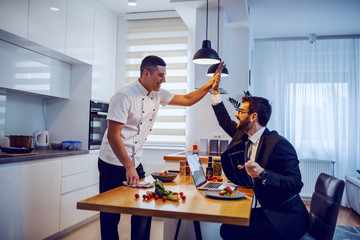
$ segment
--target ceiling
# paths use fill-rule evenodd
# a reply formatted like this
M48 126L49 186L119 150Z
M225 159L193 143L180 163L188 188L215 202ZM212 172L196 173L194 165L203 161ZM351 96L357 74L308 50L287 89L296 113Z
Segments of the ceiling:
M231 24L238 24L241 26L249 26L255 38L298 37L305 37L313 33L319 36L348 35L360 34L360 0L220 0L221 6L225 9L228 19ZM97 0L105 6L118 15L141 12L178 11L181 17L194 17L189 14L187 15L183 12L193 13L194 9L201 7L206 7L206 0L137 0L137 7L129 7L126 0ZM217 0L209 0L209 7L217 7ZM248 7L249 17L245 8Z

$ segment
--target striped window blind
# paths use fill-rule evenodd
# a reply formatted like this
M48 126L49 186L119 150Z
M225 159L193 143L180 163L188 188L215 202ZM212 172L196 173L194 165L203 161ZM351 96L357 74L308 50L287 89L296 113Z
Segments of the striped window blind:
M155 55L163 58L167 65L166 70L166 83L162 83L162 88L166 89L176 94L186 94L187 86L187 72L188 50L188 28L180 18L161 18L163 19L127 20L127 27L126 74L126 84L136 81L140 76L140 65L143 58L149 55ZM163 107L161 106L155 123L153 129L147 138L145 145L185 146L186 122L186 110L184 106L170 106Z

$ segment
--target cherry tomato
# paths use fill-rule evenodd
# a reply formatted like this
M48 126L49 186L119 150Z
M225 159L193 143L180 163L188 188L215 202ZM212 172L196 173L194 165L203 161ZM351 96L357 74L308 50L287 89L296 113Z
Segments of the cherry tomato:
M166 202L164 201L166 201L166 197L164 196L162 197L162 201Z
M142 199L146 199L147 197L148 196L144 194L142 197L144 198Z
M158 197L160 196L156 195L154 196L155 200L158 200L160 198Z
M149 198L152 198L154 196L152 195L154 194L150 193L148 194Z
M135 198L139 198L140 197L138 193L136 193L135 196Z
M174 195L179 195L179 193L178 192L174 192Z
M185 197L187 196L183 195L181 196L182 200L185 200L187 198Z
M180 192L180 196L183 196L185 194L182 192Z

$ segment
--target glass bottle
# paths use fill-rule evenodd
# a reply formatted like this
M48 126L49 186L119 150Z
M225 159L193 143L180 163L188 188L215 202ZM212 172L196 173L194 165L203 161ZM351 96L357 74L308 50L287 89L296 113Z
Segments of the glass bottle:
M221 176L222 174L222 168L221 161L219 160L214 160L213 169L214 167L214 173L213 171L214 176Z
M208 167L206 169L206 178L210 178L213 177L213 169L212 162L212 158L210 155L208 158Z
M184 161L180 161L180 177L182 177L186 176L186 162Z
M193 145L193 152L194 154L198 154L199 155L198 145Z

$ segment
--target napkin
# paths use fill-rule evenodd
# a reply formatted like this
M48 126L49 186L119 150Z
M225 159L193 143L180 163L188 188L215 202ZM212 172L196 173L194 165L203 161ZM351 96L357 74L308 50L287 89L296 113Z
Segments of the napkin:
M131 185L127 184L127 181L125 181L122 183L126 186L132 187L135 188L150 188L154 186L155 185L149 182L139 182L139 184L137 185Z

